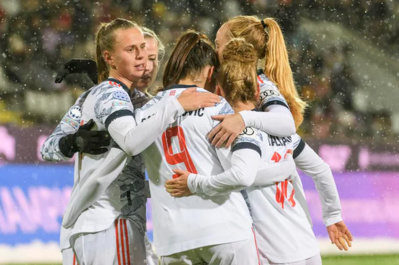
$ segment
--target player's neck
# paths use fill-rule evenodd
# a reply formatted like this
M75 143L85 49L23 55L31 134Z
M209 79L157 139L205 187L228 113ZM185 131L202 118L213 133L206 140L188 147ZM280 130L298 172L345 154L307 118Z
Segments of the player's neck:
M122 76L117 72L112 69L111 70L109 76L109 78L113 78L118 80L127 86L130 90L131 91L133 91L137 83L137 81L135 82L133 82Z
M207 80L194 79L190 77L186 77L188 78L181 79L178 83L178 84L183 85L196 85L198 87L204 88L205 84L205 81Z
M233 105L232 106L234 111L237 112L243 111L246 110L251 110L255 108L255 105L251 102L247 101L249 102L237 102Z
M136 87L137 90L145 94L148 92L148 87L140 88L138 88Z

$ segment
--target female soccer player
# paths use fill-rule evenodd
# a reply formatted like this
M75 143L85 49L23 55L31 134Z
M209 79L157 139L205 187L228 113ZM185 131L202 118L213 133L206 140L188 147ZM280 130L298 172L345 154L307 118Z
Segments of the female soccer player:
M226 117L220 116L214 118L221 119L225 119L208 136L216 146L221 146L222 143L226 142L226 147L230 145L245 126L252 126L261 130L271 135L282 136L288 136L294 134L296 128L301 124L306 103L301 100L296 90L291 69L289 64L288 55L283 35L277 22L271 18L267 18L260 20L254 16L238 16L232 18L221 26L217 34L215 42L218 54L221 54L227 42L233 38L243 38L254 46L259 60L264 60L264 68L258 71L258 80L261 92L260 101L257 108L268 113L244 111ZM344 223L339 222L326 224L331 240L341 249L343 248L337 239L346 234L348 230ZM315 175L323 174L328 166L321 166L313 165L312 173ZM303 163L308 165L308 161Z
M143 154L150 181L154 226L154 243L163 264L258 264L256 248L253 233L251 229L251 219L243 197L239 192L233 192L229 194L212 197L205 195L173 199L163 188L164 182L172 177L174 168L183 167L201 174L220 173L231 167L230 160L230 149L216 149L207 141L206 136L212 127L217 123L211 119L211 115L229 113L233 110L223 98L220 104L209 108L202 108L196 111L186 112L163 133ZM174 98L191 87L195 87L203 93L208 93L204 88L214 91L213 71L218 65L217 56L209 40L203 35L190 31L182 35L175 47L165 69L163 80L164 90L160 92L148 103L136 113L136 119L153 119L140 112L152 107L154 103L170 98ZM260 156L256 143L257 135L252 135L249 140L242 139L242 143L235 146L235 151L238 163L243 167L238 175L246 175L250 176L255 174ZM239 162L245 158L247 163Z
M41 151L43 159L50 161L68 160L78 149L74 144L73 140L76 136L77 130L79 130L80 137L84 137L86 145L79 151L85 153L103 153L107 151L110 143L110 138L108 132L104 131L91 131L86 127L94 126L93 122L78 127L72 127L64 121L72 118L70 113L76 113L80 108L83 101L79 100L77 102L64 117L59 126L61 130L57 130L51 135L50 135L42 147ZM150 98L147 91L155 79L158 72L159 64L163 59L165 51L162 43L154 32L147 28L141 27L146 42L146 46L148 54L148 58L144 74L140 78L135 86L141 93L134 91L131 97L132 103L135 109L139 108L147 102ZM131 161L126 169L132 171L137 176L136 181L140 186L144 187L144 169L140 154ZM81 72L83 66L96 65L87 60L72 60L67 63L65 67L69 69L68 72ZM146 245L147 265L153 265L158 264L158 258L153 250L151 244L145 234L144 240ZM145 210L145 200L140 200L141 205L136 212L140 214L140 222L135 222L141 231L145 230L146 221ZM62 249L63 260L64 264L70 264L75 265L73 249L71 247ZM132 192L132 197L137 196L138 198L142 197L145 191L144 188L138 192ZM97 68L88 72L96 72L92 76L93 82L97 83ZM73 117L77 124L80 124L80 111L78 116ZM61 246L69 246L69 242L62 243ZM61 82L65 75L58 81ZM138 256L135 252L133 256Z
M218 147L227 140L226 146L230 145L238 134L243 130L245 126L251 126L261 129L271 135L280 136L288 136L293 135L303 120L303 114L306 104L298 95L293 79L283 35L277 22L271 18L260 20L254 16L238 16L232 18L221 26L217 33L215 42L217 51L220 56L227 42L233 38L243 38L254 46L258 60L264 60L263 69L258 71L258 80L261 92L258 109L268 112L266 114L258 112L243 111L230 116L214 118L225 120L213 130L209 136L213 143Z
M191 91L175 100L165 101L160 103L163 110L155 113L154 118L159 121L151 124L144 122L137 126L133 116L133 107L130 101L129 90L145 72L146 54L144 38L139 28L135 23L122 19L117 19L102 26L97 34L97 62L100 84L87 92L80 100L84 101L82 105L82 115L76 115L76 110L70 113L74 120L67 119L63 120L73 126L77 126L76 119L87 120L93 119L99 131L108 130L110 135L118 146L103 154L95 155L81 154L75 164L75 183L63 222L61 237L62 248L72 247L80 264L119 264L127 262L137 264L144 263L145 255L143 240L143 233L135 223L142 223L141 217L143 196L133 196L133 193L142 191L141 182L131 173L135 172L127 169L133 160L124 154L137 155L153 141L155 135L185 110L194 110L201 106L213 106L219 99ZM132 255L133 249L141 255ZM124 164L128 163L123 172Z
M159 68L159 64L162 62L165 55L165 48L163 44L155 33L155 32L145 27L141 27L147 45L146 46L148 54L148 60L146 66L146 70L143 76L139 80L136 86L136 89L144 93L148 93L148 90L155 80L158 73Z
M76 102L65 115L56 129L46 140L41 149L42 158L47 161L59 161L71 159L74 153L78 152L94 154L100 154L107 151L110 144L110 140L109 133L105 131L91 131L90 129L94 126L93 122L80 126L81 122L81 106L86 98L87 92L82 94ZM146 43L148 57L144 73L134 85L136 89L131 94L131 98L134 108L138 108L145 104L151 97L147 91L153 83L157 75L159 69L159 65L162 61L165 54L165 47L156 34L151 30L145 27L141 27ZM75 73L90 73L89 75L94 84L98 84L97 67L96 62L88 59L72 59L64 65L64 69L59 72L55 82L61 82L68 74ZM80 145L77 145L76 140L79 136L82 140ZM79 130L78 135L74 134Z
M288 54L282 32L277 22L271 18L267 18L260 20L255 16L236 16L223 24L217 33L216 40L216 51L221 54L227 42L233 38L241 37L254 46L259 61L264 59L264 68L258 71L258 80L261 92L259 101L257 108L268 113L244 111L225 117L220 116L215 118L224 119L208 136L216 146L219 146L228 139L226 146L233 142L236 135L240 133L245 126L252 126L265 132L271 135L280 136L286 136L294 134L290 116L295 121L295 125L294 129L299 127L303 120L303 112L306 107L306 103L298 96L288 58ZM347 226L342 222L325 222L331 241L336 244L339 249L345 249L338 240L345 235L349 236ZM314 164L296 159L297 166L301 167L300 162L309 167L309 174L313 176L321 175L326 172L330 172L328 165L319 158ZM310 147L303 150L307 153L313 153Z
M286 180L267 187L259 187L255 184L251 188L247 189L248 199L255 228L262 264L321 264L318 246L306 214L307 208L300 178L296 178L291 181ZM254 109L257 98L254 71L250 68L251 60L256 59L256 54L253 46L242 39L233 39L227 44L223 54L223 64L218 76L218 90L231 104L236 112ZM289 138L294 144L294 158L301 170L311 175L322 198L323 216L325 223L345 228L346 233L339 235L339 238L332 237L339 248L347 248L346 244L351 245L352 237L342 220L339 199L331 171L327 165L301 139L296 135ZM180 196L194 194L204 194L213 195L235 189L238 185L234 181L226 182L221 175L211 176L202 176L198 174L190 174L186 171L176 170L175 172L181 177L167 181L165 186L172 196ZM283 144L289 140L283 137L275 137L262 133L262 163L275 163L278 158L283 156L287 150L281 149Z

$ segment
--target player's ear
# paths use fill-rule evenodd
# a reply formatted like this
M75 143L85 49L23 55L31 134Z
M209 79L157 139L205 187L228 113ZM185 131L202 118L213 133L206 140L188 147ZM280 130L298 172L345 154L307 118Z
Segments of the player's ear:
M224 97L223 89L218 85L216 85L215 94L220 96Z
M206 66L206 67L203 72L203 76L201 76L205 79L205 83L204 88L208 91L214 93L215 91L215 85L216 81L214 76L214 66Z
M210 82L212 80L214 72L215 67L213 66L211 66L208 71L207 81Z
M112 68L116 69L114 62L113 57L111 53L109 51L105 50L103 53L103 57L106 63Z

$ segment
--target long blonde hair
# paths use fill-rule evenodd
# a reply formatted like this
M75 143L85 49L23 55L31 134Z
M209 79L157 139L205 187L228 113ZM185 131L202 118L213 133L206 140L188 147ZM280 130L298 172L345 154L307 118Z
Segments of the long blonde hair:
M246 103L248 100L256 105L257 100L256 96L257 86L258 88L256 69L256 65L258 57L253 45L247 42L242 38L232 38L226 45L222 53L223 63L218 73L217 82L219 86L223 89L224 96L229 103L233 106L239 101Z
M115 39L114 32L119 29L140 28L136 23L129 20L118 18L108 23L102 23L97 33L96 38L96 57L98 76L98 83L100 83L107 79L109 75L109 66L105 61L103 57L103 52L106 50L113 51Z
M289 62L288 55L283 35L277 22L272 18L266 18L261 21L256 16L236 16L225 23L230 31L232 36L235 38L241 37L253 45L257 53L259 59L265 58L265 64L264 68L265 74L272 82L276 84L281 93L287 101L294 119L297 129L302 124L304 111L307 105L299 96L294 82L293 75ZM262 21L265 26L262 25Z

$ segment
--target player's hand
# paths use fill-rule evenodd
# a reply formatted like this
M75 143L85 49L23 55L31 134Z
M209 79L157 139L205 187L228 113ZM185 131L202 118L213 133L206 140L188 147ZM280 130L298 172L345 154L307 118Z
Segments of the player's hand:
M55 82L58 83L62 82L65 77L69 74L76 73L81 74L86 73L95 85L96 83L97 85L97 66L95 61L88 59L71 59L71 60L65 63L62 69L57 72L57 76L56 77Z
M352 245L353 238L349 230L346 225L343 221L339 222L329 226L327 226L327 229L331 242L337 246L339 250L343 250L348 251L348 247L351 247Z
M110 145L111 137L107 131L90 131L95 124L93 120L90 120L89 122L81 126L78 131L74 135L74 141L77 147L79 152L93 154L101 154L109 150L106 147Z
M185 111L193 111L202 108L208 107L212 107L216 104L220 102L220 97L212 93L202 92L196 92L196 88L189 88L180 94L180 95L177 99Z
M219 148L226 142L225 146L226 148L230 147L238 135L241 134L245 127L244 121L242 117L238 112L234 114L224 115L217 115L212 117L212 119L221 121L222 122L212 129L208 136L208 138L215 147Z
M96 155L104 153L108 151L108 147L110 144L111 137L107 131L91 131L91 130L95 124L93 120L90 120L89 122L79 127L78 131L76 133L62 137L60 140L59 145L61 151L64 155L68 157L72 157L74 153L78 152L91 154Z
M179 197L188 196L192 195L192 194L188 187L187 182L188 178L191 173L190 172L178 169L174 169L173 171L175 174L172 179L166 181L165 184L166 191L172 196L175 197Z

